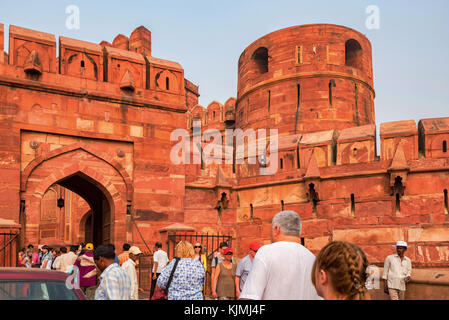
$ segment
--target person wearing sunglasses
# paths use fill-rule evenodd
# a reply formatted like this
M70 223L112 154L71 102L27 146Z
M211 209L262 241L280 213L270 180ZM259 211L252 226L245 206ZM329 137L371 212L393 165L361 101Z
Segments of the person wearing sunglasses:
M235 284L236 290L236 299L238 299L243 288L246 280L250 271L252 267L253 260L256 254L260 247L260 244L256 241L254 241L249 244L249 251L248 255L241 259L238 264L236 270Z
M205 254L202 253L202 247L200 243L198 241L196 244L195 242L194 249L195 254L194 259L195 259L199 260L202 264L206 272L207 270L207 262Z
M199 260L203 266L205 271L205 274L207 274L207 259L205 254L203 253L202 252L202 247L200 243L198 242L196 242L194 246L194 250L195 256L194 254L194 259ZM203 286L203 296L205 293L205 283Z

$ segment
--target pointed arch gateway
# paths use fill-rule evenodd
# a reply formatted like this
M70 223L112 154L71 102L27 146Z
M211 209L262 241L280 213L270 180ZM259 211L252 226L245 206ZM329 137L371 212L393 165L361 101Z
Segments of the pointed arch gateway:
M132 197L132 185L129 177L124 169L105 154L101 155L78 145L54 150L32 161L22 173L21 200L25 200L26 212L23 223L25 227L25 243L66 245L86 240L92 241L95 246L105 243L125 242L129 236L126 232L126 211L128 202ZM83 214L79 214L70 220L72 233L70 237L64 234L64 227L57 224L55 226L55 221L64 221L65 211L55 213L61 217L52 221L45 220L45 215L42 211L44 197L56 184L75 193L87 203L92 219L82 219ZM64 211L71 204L68 202L64 204ZM78 235L78 230L84 230L84 234ZM86 239L88 234L92 235L90 239Z

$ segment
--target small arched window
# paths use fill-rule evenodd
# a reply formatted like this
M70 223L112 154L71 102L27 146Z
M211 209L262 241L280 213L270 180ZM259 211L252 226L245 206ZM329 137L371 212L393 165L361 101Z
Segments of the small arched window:
M80 64L83 69L85 66L85 61L83 60L82 59Z
M348 66L356 68L361 70L362 68L362 48L360 44L357 40L351 39L345 42L345 65Z
M258 68L258 71L262 74L268 72L268 49L264 47L260 47L253 53L252 58L256 64Z
M443 141L443 143L442 148L444 153L448 152L447 151L447 141Z
M166 90L170 90L169 85L169 79L170 78L166 77Z

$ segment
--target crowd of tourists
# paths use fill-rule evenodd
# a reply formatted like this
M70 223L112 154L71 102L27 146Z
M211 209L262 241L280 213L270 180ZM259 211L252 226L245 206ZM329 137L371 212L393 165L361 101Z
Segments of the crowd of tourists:
M69 251L67 247L52 248L46 245L39 245L36 252L32 243L25 248L21 249L18 256L18 265L27 268L39 268L64 272L70 275L74 275L74 281L73 286L78 285L89 300L138 300L139 296L139 291L136 268L136 264L142 252L137 246L132 246L126 243L123 246L123 252L117 256L115 253L115 246L112 244L101 245L95 248L91 242L86 244L74 245L70 246Z
M273 217L271 231L271 243L262 246L256 240L248 245L248 254L236 263L233 251L225 241L221 243L211 262L210 283L212 298L219 300L309 300L326 299L365 300L370 298L367 289L369 263L363 250L355 244L342 241L333 241L324 246L316 256L300 243L301 223L299 215L292 211L282 211ZM78 272L79 284L88 299L105 300L126 300L139 298L139 290L136 272L136 265L142 253L138 247L124 244L122 253L116 256L113 244L101 245L94 249L92 243L78 246L71 246L69 253L64 246L56 250L47 246L39 246L36 253L32 245L22 250L19 259L21 265L28 268L35 267L58 270L69 273ZM205 300L207 260L200 242L192 244L186 241L180 241L175 248L175 258L170 261L160 242L155 243L151 276L150 299L187 300ZM405 254L407 243L399 240L395 245L396 253L386 257L382 278L384 282L384 290L392 300L404 299L406 285L411 279L411 261Z

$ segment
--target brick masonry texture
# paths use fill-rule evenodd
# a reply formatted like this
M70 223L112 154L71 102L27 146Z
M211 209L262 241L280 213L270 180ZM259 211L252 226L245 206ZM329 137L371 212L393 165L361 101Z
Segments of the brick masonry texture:
M151 32L141 25L130 36L118 35L111 43L104 41L98 44L62 37L57 41L53 35L10 25L9 52L4 51L4 28L0 23L0 217L22 225L21 243L70 244L90 240L96 243L112 242L120 249L124 241L144 247L142 235L148 245L167 240L167 227L176 224L173 230L189 227L198 232L232 235L237 257L244 256L252 239L269 244L271 218L281 210L295 210L303 220L302 237L306 246L316 253L329 240L346 240L355 242L365 250L371 263L382 263L386 255L395 251L392 245L398 240L408 241L410 246L408 253L417 267L449 267L448 197L449 181L449 118L398 121L380 124L380 156L376 152L375 97L370 41L359 32L342 26L322 24L297 26L275 31L251 43L242 53L238 62L238 97L231 97L223 104L214 100L205 108L198 104L199 87L185 78L182 65L151 56ZM259 175L260 163L251 164L246 154L242 164L172 164L169 151L178 142L169 140L172 130L184 127L192 137L194 120L200 121L202 132L214 128L223 133L228 129L278 129L278 172L269 176ZM57 198L65 198L64 208L56 207ZM201 141L202 151L209 144ZM61 49L56 58L56 45Z

